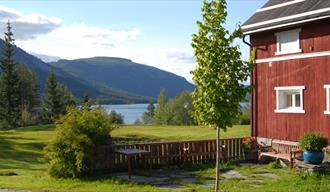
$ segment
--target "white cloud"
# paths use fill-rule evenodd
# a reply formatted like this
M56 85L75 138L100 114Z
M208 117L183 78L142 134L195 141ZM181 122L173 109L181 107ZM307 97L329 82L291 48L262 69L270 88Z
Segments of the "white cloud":
M146 42L139 39L142 34L141 30L137 27L126 30L115 30L104 27L97 27L84 23L74 23L67 25L63 25L61 19L54 17L50 17L36 13L27 14L8 8L0 6L0 32L5 30L5 23L10 20L13 27L14 37L18 46L29 52L45 55L53 55L65 59L73 59L100 56L119 57L131 59L135 62L153 66L182 76L191 81L191 76L189 72L194 68L194 58L191 50L151 46Z
M183 51L175 50L176 49L168 51L166 57L169 59L174 59L174 60L186 63L195 63L195 59L193 55L189 53Z
M135 40L141 33L140 29L134 28L127 31L121 30L123 31L116 31L104 28L100 28L91 26L87 26L84 22L79 24L75 24L68 26L63 26L53 31L50 35L55 38L61 39L64 41L71 42L72 44L89 46L94 47L92 46L114 47L118 44L131 40Z
M28 14L24 14L21 12L6 7L0 6L0 25L2 30L0 31L5 31L6 24L9 20L10 21L13 27L13 32L15 36L15 39L19 40L23 40L34 39L39 35L44 34L46 34L54 30L60 26L61 22L60 18L54 17L48 17L44 15L36 13Z

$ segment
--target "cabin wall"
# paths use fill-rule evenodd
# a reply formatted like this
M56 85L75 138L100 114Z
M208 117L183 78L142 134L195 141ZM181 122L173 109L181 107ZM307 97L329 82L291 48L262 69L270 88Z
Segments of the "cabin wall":
M256 59L261 59L275 57L280 57L284 55L275 56L276 48L276 38L275 33L292 29L301 28L300 37L300 46L302 50L302 53L297 53L300 54L318 52L326 51L330 51L330 19L320 22L318 22L298 27L293 27L286 29L279 30L268 32L259 33L251 36L250 39L252 45L258 48L256 54Z
M326 92L324 88L324 84L330 84L330 56L310 58L292 60L261 63L257 64L253 72L252 83L256 86L252 95L252 135L258 137L270 138L293 141L297 141L305 132L318 132L322 133L330 139L330 115L323 114L326 107ZM301 47L304 52L299 54L313 52L330 51L330 20L321 24L317 23L312 24L301 27ZM281 113L275 113L276 105L276 93L274 89L277 86L306 86L303 93L305 114ZM260 48L266 48L266 50L257 50L256 59L261 59L275 57L276 47L276 39L274 34L275 32L258 34L251 37L251 43Z

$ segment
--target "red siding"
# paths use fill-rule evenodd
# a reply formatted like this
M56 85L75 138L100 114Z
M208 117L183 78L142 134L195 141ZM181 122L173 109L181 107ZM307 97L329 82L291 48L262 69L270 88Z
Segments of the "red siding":
M295 141L306 132L320 132L330 138L330 115L325 115L326 103L324 84L330 84L330 56L323 57L300 59L285 61L281 61L269 63L258 63L253 73L252 82L256 85L252 97L252 125L253 129L252 132L253 136ZM330 51L330 20L322 23L316 23L308 25L302 27L301 36L301 47L304 53L311 52ZM305 114L275 113L276 103L276 93L273 87L280 86L301 86L305 85L304 96L304 106ZM257 50L256 59L273 57L276 50L276 40L274 35L275 31L270 33L262 33L251 37L252 44L260 48L266 47L267 50Z
M302 53L300 54L307 53L326 51L330 51L330 20L320 22L307 25L300 27L295 27L289 28L292 29L301 28L300 37L300 42ZM266 58L275 57L276 47L276 37L274 33L284 31L289 29L284 30L280 30L268 32L260 33L251 36L251 43L258 48L256 56L257 59L261 59Z

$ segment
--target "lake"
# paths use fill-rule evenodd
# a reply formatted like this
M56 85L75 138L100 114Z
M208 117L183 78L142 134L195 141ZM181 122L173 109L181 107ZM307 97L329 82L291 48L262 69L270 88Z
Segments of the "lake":
M147 108L149 104L122 104L118 105L100 105L109 113L113 110L120 114L124 116L124 123L127 124L134 124L134 122L139 118L142 122L142 114L147 111ZM244 108L249 109L250 107L250 103L248 102L242 102L241 105Z
M108 113L109 111L109 113L113 110L120 114L124 116L124 123L127 124L134 124L134 123L139 117L141 121L141 118L143 113L147 111L148 104L124 104L120 105L101 105L101 107L105 108Z

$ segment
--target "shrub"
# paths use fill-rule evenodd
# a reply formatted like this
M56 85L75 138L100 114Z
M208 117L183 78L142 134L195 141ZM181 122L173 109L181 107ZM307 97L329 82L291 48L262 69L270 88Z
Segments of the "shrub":
M52 177L61 178L79 177L93 173L93 169L95 158L95 153L101 145L107 144L110 140L110 132L114 129L109 116L103 109L97 108L90 109L82 108L83 109L75 108L69 108L68 113L60 118L56 123L56 134L55 139L48 144L45 149L47 159L49 163L49 172Z
M306 133L306 134L302 136L299 140L300 146L301 148L307 151L315 152L322 151L322 150L327 144L327 138L326 138L322 135L318 133Z

